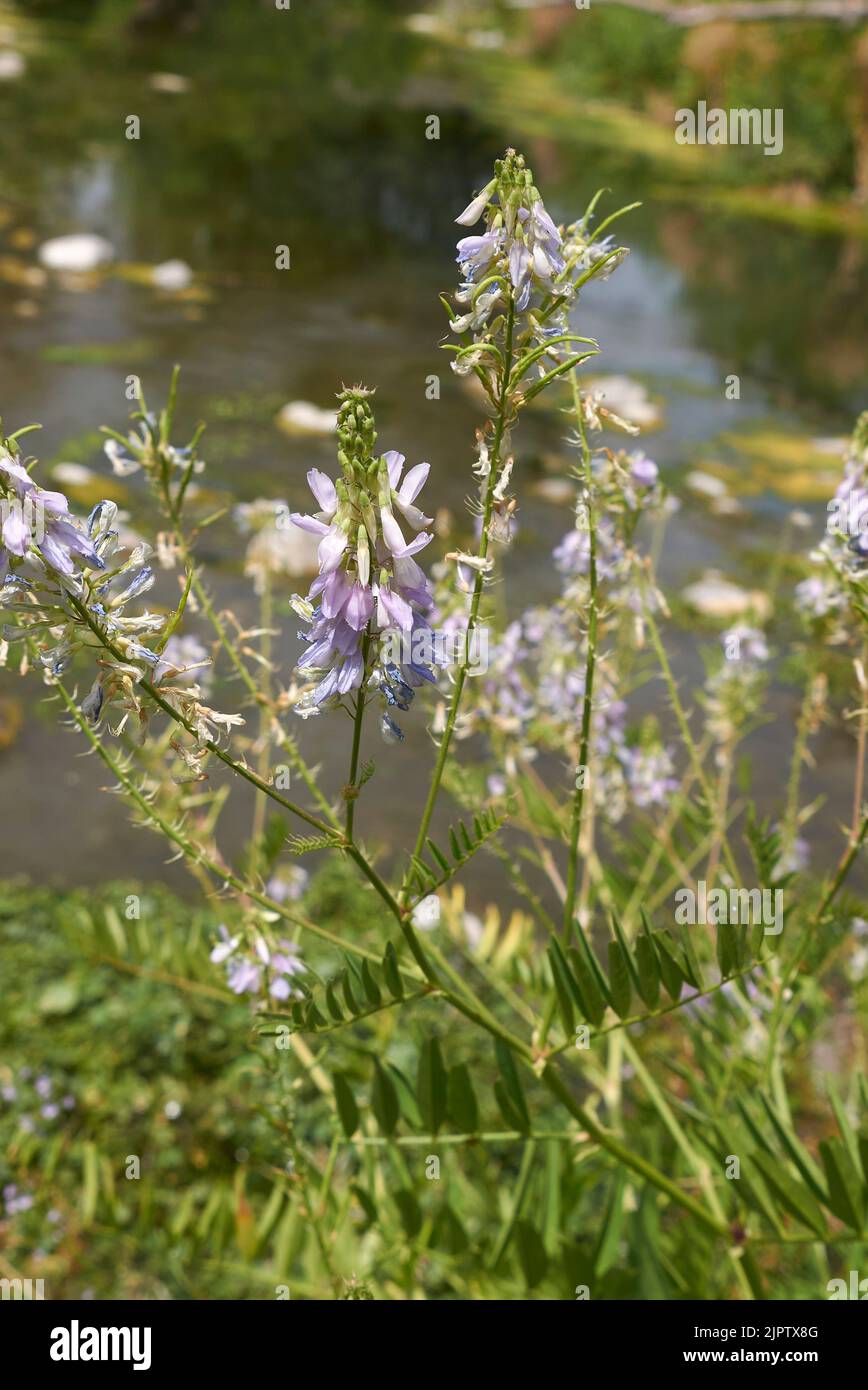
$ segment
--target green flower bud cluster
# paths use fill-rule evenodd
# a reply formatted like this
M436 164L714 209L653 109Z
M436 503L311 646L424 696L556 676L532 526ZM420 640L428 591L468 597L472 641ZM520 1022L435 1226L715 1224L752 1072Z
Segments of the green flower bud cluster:
M371 392L361 387L346 388L340 393L337 423L338 441L338 459L347 485L364 486L372 470L371 466L377 437L373 412L370 403Z
M534 184L532 170L527 166L524 156L512 149L507 149L504 158L495 161L495 184L502 217L496 215L492 221L491 226L503 224L510 236L514 229L519 210L523 208L529 209L542 197Z

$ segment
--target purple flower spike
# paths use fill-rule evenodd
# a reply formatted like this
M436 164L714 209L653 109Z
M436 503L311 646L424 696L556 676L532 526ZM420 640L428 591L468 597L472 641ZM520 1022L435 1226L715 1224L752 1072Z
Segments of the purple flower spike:
M431 471L427 462L413 466L401 480L406 457L395 449L373 456L373 418L365 390L344 391L338 421L343 479L337 483L316 470L309 471L308 482L321 510L314 516L293 514L294 523L321 536L318 552L319 571L306 600L296 598L292 604L308 625L303 637L307 645L297 664L298 673L311 684L295 704L296 712L305 717L335 705L363 685L378 689L387 706L408 709L414 687L434 678L428 665L416 663L411 638L423 615L434 606L427 576L412 558L434 538L421 529L432 522L415 503ZM393 511L394 507L416 534L408 543ZM384 736L395 742L394 721L383 723ZM362 652L365 637L372 665L368 669ZM377 633L382 640L380 650L369 640Z

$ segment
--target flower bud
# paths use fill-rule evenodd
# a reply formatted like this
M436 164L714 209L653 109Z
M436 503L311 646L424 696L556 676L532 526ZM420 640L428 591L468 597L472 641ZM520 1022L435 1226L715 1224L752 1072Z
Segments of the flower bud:
M360 524L357 535L357 565L359 582L367 587L370 577L370 551L366 527Z

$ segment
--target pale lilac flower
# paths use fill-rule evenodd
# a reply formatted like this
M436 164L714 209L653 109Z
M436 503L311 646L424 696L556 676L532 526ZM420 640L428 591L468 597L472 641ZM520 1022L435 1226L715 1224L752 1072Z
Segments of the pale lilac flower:
M5 450L0 449L0 514L3 518L0 530L0 579L7 572L10 556L21 560L31 553L60 574L68 577L74 575L76 563L83 563L92 568L105 568L89 536L79 529L70 514L68 502L63 494L38 487L24 467Z
M465 226L473 226L482 215L495 190L496 180L492 179L471 201L461 214L455 220L457 224Z
M478 273L486 271L499 250L502 240L502 233L494 231L489 231L482 235L465 237L458 242L457 247L458 254L456 258L464 275L470 280L474 279Z
M261 987L262 974L261 967L254 962L247 959L243 959L232 963L228 972L228 984L231 991L238 994L247 992L258 993Z
M673 775L674 767L669 751L662 747L647 749L640 747L624 747L619 752L631 798L636 806L642 809L666 805L672 792L677 790L679 783Z
M274 901L282 904L288 901L298 901L303 895L309 881L308 871L299 865L294 865L287 868L283 868L276 874L271 877L266 885L266 893Z
M785 844L779 862L778 867L781 874L803 873L809 867L810 859L810 846L807 840L803 837L796 835L789 844ZM775 829L781 829L777 825Z
M230 937L225 925L221 924L218 930L222 941L212 949L209 957L213 964L221 964L231 955L240 943L240 936Z
M293 513L295 524L322 530L318 554L319 572L305 601L295 596L291 604L308 626L299 635L307 645L297 664L298 673L317 682L300 696L293 708L304 717L343 699L367 679L389 704L406 710L413 695L412 686L434 678L429 668L408 658L383 660L371 647L373 665L367 672L362 652L364 635L412 636L434 603L425 574L412 557L432 542L432 535L420 529L432 521L415 503L430 471L427 462L412 467L401 479L406 457L394 449L384 452L378 459L371 457L373 418L363 390L344 392L338 418L343 478L336 483L314 469L307 477L321 511L312 517ZM416 534L408 542L395 515L395 509ZM385 737L393 738L393 721L385 719L382 726Z
M630 456L630 468L631 478L640 486L647 488L655 486L659 477L659 469L656 463L643 454L635 453Z
M30 1209L33 1205L34 1200L31 1195L19 1192L17 1184L5 1184L3 1191L3 1196L6 1214L10 1216L17 1215Z
M821 575L814 575L797 584L794 593L796 606L806 617L821 618L842 609L846 601L845 596L838 585L829 577Z
M273 952L261 934L255 938L252 948L247 946L242 954L235 956L241 938L235 937L230 939L224 928L220 928L225 940L212 952L211 959L218 963L227 963L227 985L236 994L260 995L267 974L269 994L283 1001L299 993L289 984L291 977L306 972L299 955L300 948L293 942L282 938Z
M336 569L340 563L348 544L348 535L338 524L334 524L328 528L318 548L318 556L321 574L327 574Z

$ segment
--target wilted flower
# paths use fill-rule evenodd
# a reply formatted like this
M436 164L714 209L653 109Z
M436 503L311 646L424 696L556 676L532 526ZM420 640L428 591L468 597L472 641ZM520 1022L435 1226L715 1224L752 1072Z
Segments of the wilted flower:
M156 683L186 678L193 680L203 691L207 691L212 676L211 661L206 648L199 638L191 634L181 636L175 635L171 636L163 649L155 670L154 679Z

